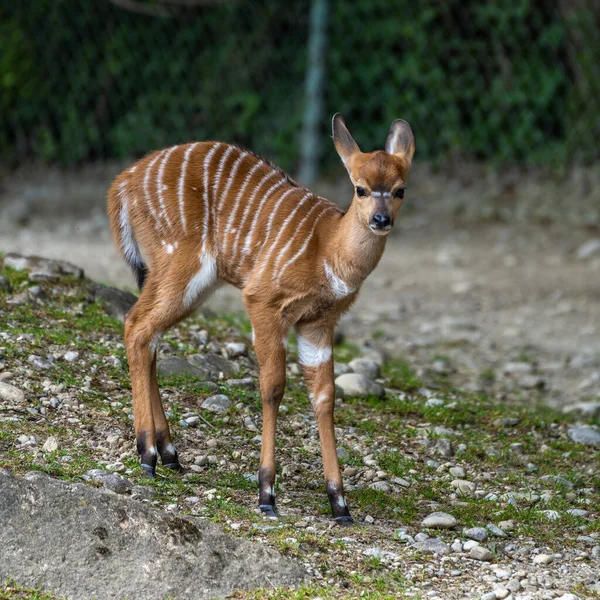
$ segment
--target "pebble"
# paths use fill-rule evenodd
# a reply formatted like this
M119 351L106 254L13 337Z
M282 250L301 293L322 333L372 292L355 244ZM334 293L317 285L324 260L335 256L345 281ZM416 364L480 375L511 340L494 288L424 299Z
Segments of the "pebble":
M68 362L73 362L78 359L80 355L79 352L75 351L68 351L63 355L63 359Z
M476 488L475 484L471 482L464 480L453 480L450 485L454 488L461 494L467 496L473 496L475 492Z
M242 343L237 343L231 342L227 343L225 347L228 358L234 358L246 355L248 350L246 345Z
M116 473L98 469L93 469L86 472L82 477L84 480L99 483L104 487L118 494L125 494L133 488L132 482Z
M482 561L492 561L493 556L490 550L482 546L478 545L470 549L469 553L469 557L475 560Z
M449 469L450 474L458 479L464 479L465 475L465 472L463 468L458 466L454 466Z
M580 597L574 594L570 593L566 593L556 599L559 600L580 600Z
M335 384L339 386L343 391L345 396L350 397L359 397L372 395L382 397L385 392L383 387L371 381L362 374L354 373L348 373L340 376L335 379Z
M426 408L427 407L437 407L444 406L445 403L443 399L432 397L434 398L429 398L425 403Z
M582 425L578 424L569 428L567 432L568 437L574 442L595 447L600 445L600 432L597 427L588 425Z
M587 260L595 255L600 254L600 238L593 238L588 240L578 248L576 255L579 260Z
M445 457L452 457L454 454L453 446L449 440L444 438L436 439L436 451L441 455Z
M231 407L231 402L227 395L221 394L216 394L218 395L211 396L205 399L202 404L201 407L211 412L220 414L224 413Z
M46 439L46 440L42 447L42 451L48 453L58 450L59 446L58 440L55 436L51 436Z
M467 540L463 545L463 550L467 552L469 551L473 548L479 545L479 542L474 540Z
M7 402L16 403L22 403L25 399L25 393L13 385L1 382L0 383L0 399Z
M553 562L554 558L552 555L546 554L541 554L534 556L533 563L545 565L549 564Z
M569 509L565 512L570 515L578 517L585 518L589 516L589 511L582 509Z
M421 523L422 527L430 528L445 529L450 529L456 526L457 520L450 514L437 511L439 512L434 512L427 516Z
M481 600L496 600L497 598L495 592L489 592L487 593L486 593L481 596Z
M244 419L244 426L246 430L254 432L258 430L256 425L252 418L250 416L246 416Z
M338 448L337 449L337 456L340 461L348 461L350 458L350 453L345 448L341 447L340 447Z
M496 587L494 590L495 597L499 600L502 600L509 596L510 592L509 590L503 587Z
M421 542L426 540L429 539L430 536L427 534L423 532L420 532L415 535L415 541L417 542Z
M349 362L349 366L353 372L362 375L371 380L379 378L381 374L379 364L373 360L366 358L356 358Z
M392 491L391 485L388 483L384 481L378 481L369 485L369 488L378 491L386 492L387 493Z
M223 382L227 387L235 387L247 389L254 389L256 386L255 380L250 377L246 378L234 379L229 379Z
M486 528L491 535L498 537L506 537L506 533L505 532L502 528L495 525L495 524L490 523L486 525Z
M471 540L475 540L479 542L483 542L487 541L488 537L488 533L486 529L482 527L474 527L463 530L463 535Z
M510 532L514 530L515 528L515 524L513 520L506 520L498 523L497 527L504 533L505 532ZM490 526L494 527L496 526L490 524L487 529L491 531Z
M600 416L600 402L581 402L570 405L563 408L563 412L566 414L572 413L576 413L583 417L594 418L592 417Z
M30 355L26 361L33 367L38 370L45 370L53 367L52 363L45 359L37 355Z
M423 541L418 541L414 544L413 548L418 551L430 553L437 554L445 555L450 553L450 546L438 538L429 538Z

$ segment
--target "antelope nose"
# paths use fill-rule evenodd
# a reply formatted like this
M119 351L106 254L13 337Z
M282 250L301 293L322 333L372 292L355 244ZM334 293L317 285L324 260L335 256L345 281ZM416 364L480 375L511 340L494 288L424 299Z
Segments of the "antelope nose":
M388 228L391 224L391 220L389 215L379 213L375 213L372 218L372 222L376 227L381 229Z

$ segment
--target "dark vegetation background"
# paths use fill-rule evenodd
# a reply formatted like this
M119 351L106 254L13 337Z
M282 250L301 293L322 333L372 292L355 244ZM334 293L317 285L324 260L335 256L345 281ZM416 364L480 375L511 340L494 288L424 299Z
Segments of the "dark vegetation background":
M3 0L0 6L0 159L10 169L31 159L66 166L94 161L135 157L159 147L192 139L219 139L241 143L293 170L299 169L299 136L303 118L311 4L308 0L152 1L136 0ZM385 138L390 121L401 116L413 125L417 138L419 160L441 164L449 159L474 160L492 165L547 166L560 171L567 164L592 164L598 159L600 70L599 2L578 0L421 0L330 0L328 8L323 94L324 108L318 131L324 141L329 134L329 116L340 111L366 149ZM327 173L337 156L322 151L321 173Z

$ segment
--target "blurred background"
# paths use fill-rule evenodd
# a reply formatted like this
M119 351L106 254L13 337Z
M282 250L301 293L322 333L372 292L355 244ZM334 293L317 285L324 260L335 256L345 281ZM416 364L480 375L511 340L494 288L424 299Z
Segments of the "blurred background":
M84 266L92 277L126 286L134 282L113 249L104 212L104 194L114 176L132 160L156 148L192 140L215 139L242 144L266 156L321 193L345 206L351 197L350 185L329 139L331 115L341 111L362 150L382 149L390 123L398 117L410 122L416 134L417 150L402 217L380 267L369 281L352 317L368 329L370 320L388 327L390 351L409 352L428 369L441 354L451 368L471 373L471 385L478 386L486 367L519 356L535 356L533 372L541 378L534 386L558 404L567 392L581 398L596 395L599 383L600 173L599 162L600 108L600 1L592 0L407 1L403 0L104 0L2 0L0 18L0 249L69 259Z

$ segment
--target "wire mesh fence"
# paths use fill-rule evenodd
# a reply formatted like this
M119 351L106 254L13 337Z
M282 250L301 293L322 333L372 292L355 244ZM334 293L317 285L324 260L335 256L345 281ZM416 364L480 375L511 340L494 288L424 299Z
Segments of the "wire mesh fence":
M3 0L0 11L0 160L11 167L33 159L63 164L134 157L156 148L193 139L219 139L243 144L291 169L299 169L301 132L308 116L315 122L315 111L307 111L307 103L316 103L317 136L307 138L323 171L335 156L322 151L333 112L341 112L365 150L383 145L390 122L399 117L410 121L416 133L419 158L437 162L456 157L502 164L549 165L597 161L600 129L600 3L596 0L503 0L484 2L472 0L425 0L417 3L406 0L228 0ZM322 40L315 45L314 2L321 2ZM318 68L325 74L314 84L309 71Z

